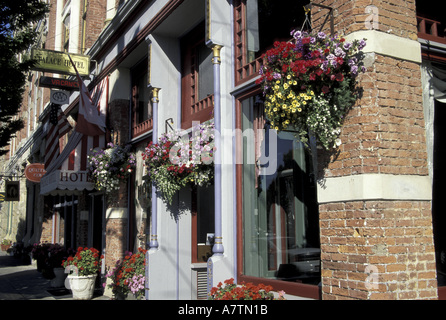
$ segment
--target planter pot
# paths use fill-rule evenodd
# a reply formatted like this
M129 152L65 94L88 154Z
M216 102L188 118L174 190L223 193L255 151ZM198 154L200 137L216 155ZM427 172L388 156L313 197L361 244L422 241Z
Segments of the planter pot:
M73 295L73 299L78 300L89 300L93 297L95 286L96 274L94 275L80 276L68 275L69 285Z
M65 273L65 269L61 267L59 268L54 268L53 270L55 277L51 280L50 285L51 287L55 288L64 287L66 275Z

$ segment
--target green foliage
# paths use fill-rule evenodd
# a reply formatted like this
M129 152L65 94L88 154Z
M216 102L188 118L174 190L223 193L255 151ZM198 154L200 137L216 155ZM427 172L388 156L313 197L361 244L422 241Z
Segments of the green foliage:
M37 38L37 33L33 29L33 25L44 17L49 10L48 5L39 0L0 0L0 106L0 156L8 152L3 148L8 145L10 140L18 130L22 129L24 125L22 119L14 119L20 108L26 80L26 73L33 67L34 62L26 57L25 51L29 49L35 42ZM17 57L21 55L20 59Z

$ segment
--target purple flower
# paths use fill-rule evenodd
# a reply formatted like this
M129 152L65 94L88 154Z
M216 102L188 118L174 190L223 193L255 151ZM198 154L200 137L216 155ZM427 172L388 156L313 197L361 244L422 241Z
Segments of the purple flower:
M344 58L346 54L342 49L338 47L338 48L335 49L335 55L339 57Z
M322 40L326 38L326 34L323 32L319 32L317 35L318 38Z
M352 47L352 43L346 42L343 46L344 50L348 51Z
M366 46L366 41L363 39L362 38L359 42L358 49L361 50Z

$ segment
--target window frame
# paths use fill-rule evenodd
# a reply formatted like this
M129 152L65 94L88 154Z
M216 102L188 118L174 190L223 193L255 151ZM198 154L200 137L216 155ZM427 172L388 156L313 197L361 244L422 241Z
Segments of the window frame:
M181 58L182 62L181 73L181 129L188 129L192 126L192 122L195 121L202 123L213 118L214 94L209 95L203 99L198 100L199 92L198 93L199 81L199 72L197 67L198 63L198 50L199 46L205 43L205 26L204 21L196 27L181 39Z
M247 36L246 31L246 5L245 1L241 0L236 0L234 6L234 18L235 60L235 84L236 86L246 82L258 76L258 72L260 69L262 63L262 59L260 57L251 61L252 62L247 61L247 51L246 40Z
M139 103L140 103L139 96L139 85L141 78L143 78L145 74L148 74L148 61L146 56L142 61L138 62L135 66L131 71L131 118L132 116L131 122L132 126L131 130L132 134L132 138L137 137L153 129L153 117L149 114L148 118L141 122L137 122ZM149 97L147 106L151 105L151 100Z

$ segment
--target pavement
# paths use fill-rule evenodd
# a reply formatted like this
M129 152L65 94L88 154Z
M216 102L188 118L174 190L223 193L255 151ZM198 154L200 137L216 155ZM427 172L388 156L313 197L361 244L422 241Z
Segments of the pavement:
M0 251L0 300L73 300L71 292L65 288L53 288L51 285L51 280L43 277L41 273L37 271L36 265L32 264L24 265L21 260L13 257L3 251ZM110 300L110 298L104 295L98 290L97 290L92 300Z

